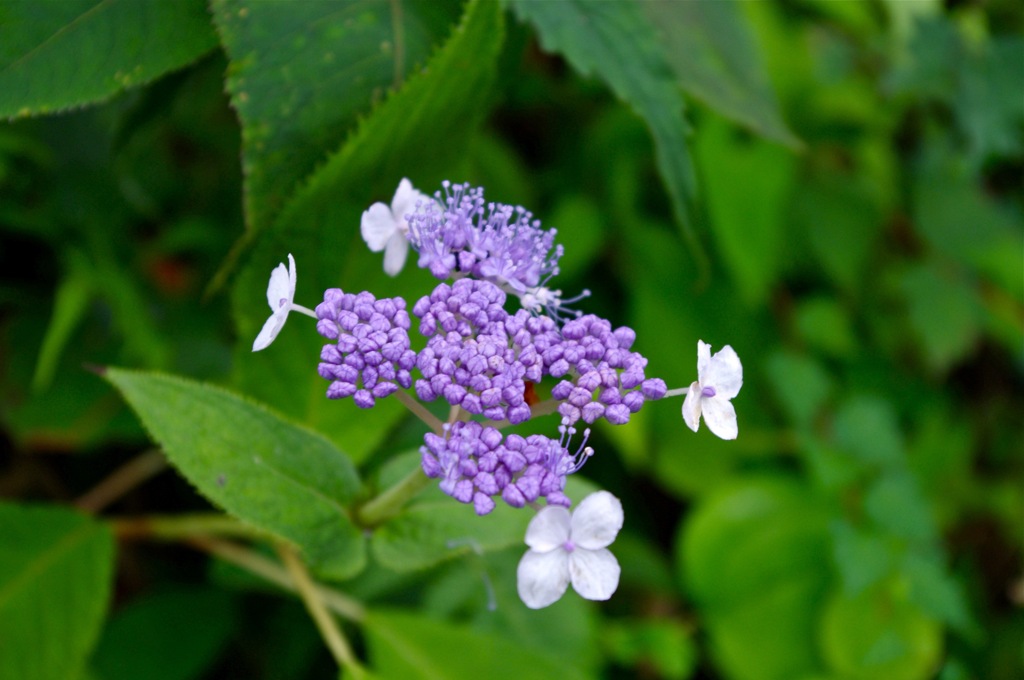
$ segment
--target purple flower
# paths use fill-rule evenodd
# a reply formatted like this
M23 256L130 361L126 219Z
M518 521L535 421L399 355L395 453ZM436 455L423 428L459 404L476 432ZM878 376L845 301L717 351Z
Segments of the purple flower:
M557 263L563 252L562 246L554 244L555 230L543 230L531 213L523 208L499 203L485 203L483 189L445 181L442 185L445 193L436 193L438 202L421 202L414 214L408 216L409 241L419 254L418 265L442 280L455 276L471 276L490 281L510 292L520 295L536 292L541 284L558 271Z
M408 388L413 384L410 371L415 364L416 355L410 348L408 330L410 323L405 301L400 297L377 300L371 293L347 294L338 289L327 289L323 301L316 309L318 333L336 343L324 345L319 366L320 376L332 381L327 390L328 398L337 399L351 396L360 408L371 408L376 400L394 393L399 387Z
M541 435L521 436L513 434L504 439L498 430L473 421L459 421L447 428L444 436L428 432L421 450L421 462L424 473L431 478L441 478L440 487L443 492L463 503L472 503L478 515L488 514L495 506L494 498L499 497L512 507L519 507L544 499L550 505L570 506L571 502L563 493L567 476L577 471L594 451L585 445L589 430L584 433L584 440L574 455L566 447L576 429L561 427L561 437L557 441Z

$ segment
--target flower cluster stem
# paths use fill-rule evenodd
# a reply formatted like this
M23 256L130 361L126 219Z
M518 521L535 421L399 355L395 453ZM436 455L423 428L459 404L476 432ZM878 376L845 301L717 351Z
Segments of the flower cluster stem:
M398 514L404 505L430 483L430 479L424 474L421 468L417 467L395 484L357 509L354 518L357 525L366 528L371 528Z
M350 646L341 631L336 621L327 609L305 566L290 546L278 545L278 552L299 594L331 653L341 668L347 670L356 678L366 678L366 672L356 658Z
M419 401L404 391L399 390L394 393L400 402L401 401L412 413L418 417L437 434L443 433L443 423L420 403Z

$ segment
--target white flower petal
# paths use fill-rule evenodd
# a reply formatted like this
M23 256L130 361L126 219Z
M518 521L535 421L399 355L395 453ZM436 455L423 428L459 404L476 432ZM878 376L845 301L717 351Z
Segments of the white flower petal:
M566 591L570 579L569 556L564 550L556 550L544 553L529 550L524 555L517 568L517 589L520 597L527 607L535 609L543 608L557 601Z
M390 276L396 276L402 269L406 260L408 252L408 242L404 233L400 230L396 230L387 243L385 251L384 264L384 271Z
M621 503L618 498L606 491L597 491L583 499L572 515L571 526L571 540L576 547L591 550L605 548L614 541L623 524L624 516Z
M701 389L700 384L696 381L691 384L682 406L682 416L685 422L694 432L698 431L701 413L701 407L702 401L700 393Z
M381 252L397 229L396 219L388 206L380 201L372 205L362 213L361 222L361 236L372 252Z
M711 353L710 355L711 346L699 339L698 344L698 359L697 363L698 375L698 380L702 385L705 384L704 375L708 365L711 360Z
M578 549L569 554L569 571L573 587L580 596L590 600L608 600L616 590L618 585L621 569L614 555L608 549L592 550Z
M719 437L726 440L736 439L738 434L737 418L733 405L726 398L714 397L702 399L703 415L705 422L710 430Z
M701 378L701 385L714 387L717 397L731 399L737 395L743 383L742 372L742 366L738 356L731 346L726 345L711 358L710 362Z
M562 545L569 540L571 523L570 514L566 508L559 506L547 506L537 513L530 522L526 532L525 541L528 546L536 551L545 552L550 551Z
M282 305L282 300L286 300L286 304L290 304L294 298L295 284L295 270L294 259L288 254L290 269L281 263L272 271L267 288L267 300L272 312L276 313Z
M408 229L408 225L405 217L415 211L417 201L421 201L425 202L431 199L427 196L415 189L411 183L407 178L403 178L400 182L391 203L391 211L398 227L403 233L407 233Z
M271 344L283 327L291 307L286 307L281 308L269 317L258 335L254 341L252 351L254 352L262 350Z

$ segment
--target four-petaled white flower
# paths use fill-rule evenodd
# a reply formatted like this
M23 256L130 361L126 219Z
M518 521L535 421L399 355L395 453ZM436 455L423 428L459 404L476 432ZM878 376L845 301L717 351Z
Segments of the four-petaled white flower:
M698 381L692 382L682 407L682 416L687 425L696 433L702 415L710 431L722 439L731 440L737 437L738 429L735 409L729 401L738 394L742 385L742 365L735 351L728 344L712 356L710 352L711 346L698 340Z
M543 608L557 601L565 591L570 581L578 594L589 600L608 600L617 588L621 570L616 558L607 548L614 540L623 524L624 517L621 502L608 491L598 491L583 499L571 516L568 510L560 506L547 506L532 519L526 532L525 541L530 548L520 561L517 571L518 593L527 607L534 609Z
M253 344L253 351L259 351L270 345L276 337L285 323L289 313L295 306L293 302L296 288L296 271L294 257L288 253L288 268L282 262L272 271L267 290L267 297L272 313L265 323Z
M408 234L409 228L406 216L414 211L418 201L430 201L429 197L415 189L407 178L402 178L393 197L390 207L382 202L375 203L361 215L361 234L371 251L376 252L385 251L384 271L391 276L396 276L404 265L408 251Z

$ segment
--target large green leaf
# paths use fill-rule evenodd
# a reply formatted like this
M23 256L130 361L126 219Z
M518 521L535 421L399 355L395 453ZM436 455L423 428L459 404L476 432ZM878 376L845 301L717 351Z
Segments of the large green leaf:
M259 405L220 388L161 374L110 368L104 376L120 390L152 436L183 475L208 499L241 519L297 543L320 574L340 579L355 574L365 565L365 551L361 534L350 522L344 505L359 491L359 479L352 461L323 437L287 421Z
M663 56L651 24L644 15L639 2L603 2L599 0L564 0L560 2L536 2L529 0L508 0L518 16L535 24L544 50L562 53L572 66L583 75L595 74L607 83L616 95L631 106L646 121L654 140L657 166L668 191L676 218L696 255L703 257L692 229L692 210L695 192L695 179L686 139L687 126L683 116L684 104L681 91Z
M7 2L0 5L0 119L53 112L102 100L124 89L140 85L192 62L216 46L216 37L203 0L180 0L173 2L138 2L134 0L65 0L61 2Z
M233 301L241 340L235 366L244 389L325 433L359 459L386 437L390 426L405 412L393 399L380 400L372 410L359 410L350 401L332 402L323 397L328 384L315 371L323 341L308 324L302 331L286 327L271 348L254 355L248 349L268 314L265 292L270 271L291 252L297 261L299 301L322 296L324 289L340 285L349 291L369 290L378 296L402 294L411 304L436 284L424 271L411 271L394 280L383 275L381 255L371 254L359 236L359 216L375 199L389 200L402 176L410 176L421 189L429 190L458 169L477 121L481 119L504 33L503 14L494 2L470 2L463 21L425 67L368 117L344 146L319 169L289 203L271 229L263 233L246 269L239 276ZM302 325L304 318L289 323Z
M741 3L718 1L690 2L668 2L647 1L639 3L650 20L663 47L666 59L687 92L700 99L720 113L764 136L791 146L799 146L798 142L782 120L776 100L758 54L753 36L743 18Z
M568 680L586 677L573 665L571 658L556 659L510 642L503 636L479 632L469 628L412 614L375 610L364 622L374 671L379 677L387 679L424 678L433 680L481 678L517 680L524 677Z
M213 0L214 19L231 62L226 86L242 123L246 214L248 227L260 230L268 225L303 178L311 173L346 137L359 115L366 113L389 87L398 87L411 66L425 59L453 3L406 3L377 0L305 0L301 2L246 0Z
M72 511L55 507L27 507L3 502L0 506L0 533L3 537L3 548L0 552L0 677L22 680L48 680L77 677L99 633L109 596L114 563L113 540L108 528Z

